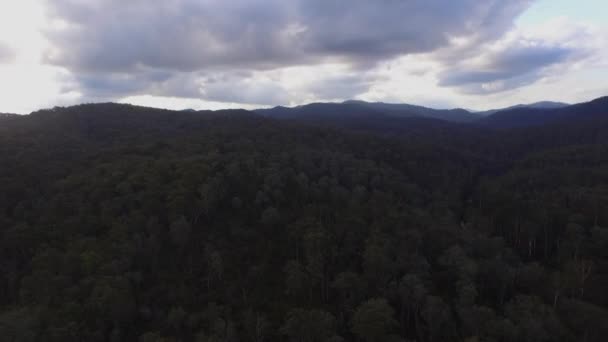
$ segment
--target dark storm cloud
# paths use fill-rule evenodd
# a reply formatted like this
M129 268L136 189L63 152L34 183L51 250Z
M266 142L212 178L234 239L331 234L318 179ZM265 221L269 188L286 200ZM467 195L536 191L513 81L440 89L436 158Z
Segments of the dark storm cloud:
M46 56L48 61L75 69L89 71L128 70L140 66L189 71L213 67L238 67L271 68L302 63L315 63L332 57L354 62L383 60L400 54L432 51L445 45L450 37L477 35L481 37L492 37L503 32L530 1L526 0L503 1L499 0L427 0L421 1L385 0L195 0L145 1L104 0L96 1L50 0L51 15L70 24L66 29L46 32L56 48Z
M66 92L73 91L84 91L86 98L90 101L108 101L129 95L148 95L167 96L187 98L198 98L210 101L270 105L289 102L288 93L279 83L257 78L250 72L238 71L206 73L202 72L174 72L162 70L152 70L127 73L85 73L78 76L72 86L65 89Z
M498 51L482 55L484 62L480 65L451 68L439 75L440 85L457 87L467 93L492 93L512 89L533 83L543 76L543 71L550 67L585 57L585 51L570 47L551 45L542 45L542 42L515 42L504 47Z
M201 77L199 73L190 73L174 72L163 70L152 70L127 73L89 73L77 74L75 85L76 87L68 90L83 92L86 98L91 98L97 100L110 100L130 95L149 95L168 96L188 98L198 98L202 96L200 79Z
M68 29L47 31L47 36L55 47L45 57L51 63L66 66L73 70L93 72L126 71L141 67L146 67L185 71L191 71L220 66L249 65L261 67L277 64L283 60L292 61L301 58L292 47L298 44L283 32L288 25L283 2L274 0L266 1L172 0L168 1L118 0L83 1L61 0L50 0L51 15L68 23Z
M447 45L451 38L465 36L481 41L498 37L512 24L512 20L524 10L533 1L525 0L506 1L450 0L402 1L398 0L353 0L346 2L338 0L311 0L300 2L304 19L311 29L308 33L309 44L307 47L324 55L335 55L357 60L373 60L384 59L402 54L428 52Z
M226 82L214 85L207 82L202 89L200 73L231 73L237 70L271 70L292 65L314 65L326 62L345 62L355 69L364 72L379 62L405 54L431 52L449 45L453 37L467 37L471 44L478 44L498 38L511 27L513 21L533 0L349 0L129 0L47 0L50 17L64 23L61 29L48 29L45 33L52 46L44 58L48 63L65 67L74 73L85 95L104 94L122 96L140 93L173 96L197 97L234 102L286 99L282 87L268 82L256 82L231 76L232 86ZM334 80L332 86L320 86L312 90L323 99L340 95L352 96L365 91L369 84L363 79L355 81L348 78ZM231 95L239 86L245 91ZM165 76L157 79L155 72Z

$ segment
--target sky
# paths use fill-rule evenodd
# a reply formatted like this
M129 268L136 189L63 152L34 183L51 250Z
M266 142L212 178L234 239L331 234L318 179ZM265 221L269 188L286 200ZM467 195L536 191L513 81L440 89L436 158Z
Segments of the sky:
M462 108L482 110L540 101L584 102L608 94L608 0L204 0L2 0L0 4L0 112L25 114L43 108L94 102L118 102L172 109L260 108L278 105L293 106L313 102L335 102L350 99L415 104L439 108Z

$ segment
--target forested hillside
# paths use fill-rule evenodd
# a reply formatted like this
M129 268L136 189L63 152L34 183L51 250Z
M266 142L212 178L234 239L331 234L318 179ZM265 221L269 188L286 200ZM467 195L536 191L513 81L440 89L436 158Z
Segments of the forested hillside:
M503 111L517 109L547 109L551 110L552 109L556 109L566 107L571 105L562 102L544 101L540 101L542 102L537 102L529 104L520 104L512 106L505 108L488 110L476 112L474 113L481 116L489 116L498 112Z
M176 112L113 104L97 104L45 110L0 121L0 341L227 341L294 341L303 342L340 341L463 341L472 342L605 341L608 330L608 114L600 109L583 119L575 116L533 127L495 130L485 125L454 123L433 119L345 113L306 120L277 120L246 111Z
M291 108L285 107L277 107L269 109L260 109L255 112L261 115L276 118L282 118L315 119L327 117L337 118L346 117L361 117L382 115L391 118L409 118L416 117L420 118L439 119L451 122L473 122L483 117L477 114L471 113L463 109L458 109L442 110L406 104L372 103L361 101L354 101L352 100L341 103L315 103Z
M499 111L489 116L483 118L479 121L483 125L495 128L507 128L522 127L539 126L544 124L567 121L579 121L599 119L605 118L608 108L608 97L602 97L586 103L560 107L537 108L533 107L529 108L516 108Z

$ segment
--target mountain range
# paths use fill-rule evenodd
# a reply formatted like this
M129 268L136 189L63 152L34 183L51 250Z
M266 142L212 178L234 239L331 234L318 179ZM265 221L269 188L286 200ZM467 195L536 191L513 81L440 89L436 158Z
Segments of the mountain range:
M576 117L585 118L608 114L608 97L603 97L589 102L572 105L559 102L539 102L526 105L522 104L510 107L480 112L474 112L463 109L436 109L407 104L393 104L378 102L368 102L351 100L340 103L316 103L293 107L278 107L255 110L257 114L271 118L318 122L319 121L342 121L349 120L352 125L353 121L370 120L379 120L395 122L399 122L403 119L431 119L457 123L469 123L498 129L506 128L536 126Z
M463 109L434 109L421 106L406 104L393 104L378 102L373 103L361 101L350 100L342 103L314 103L290 108L281 106L269 109L254 110L261 115L275 118L304 119L336 118L348 116L355 118L378 116L383 116L397 118L408 118L417 117L437 119L454 122L472 122L478 119L479 115L475 114Z
M339 103L314 103L293 107L279 106L272 108L249 111L244 110L200 111L192 109L185 109L178 112L191 114L212 113L220 115L235 112L253 114L275 119L321 124L345 128L394 134L403 132L425 134L430 130L436 133L440 130L469 129L468 127L480 127L492 129L505 129L530 127L558 123L608 118L608 96L583 103L574 104L546 101L529 104L521 104L504 108L484 111L473 111L460 108L450 109L437 109L416 105L350 100ZM14 114L0 113L0 119L20 116Z
M515 109L529 108L538 109L555 109L570 106L570 104L561 102L545 101L542 101L529 104L520 104L504 108L488 110L484 111L473 111L477 114L483 116L488 116L496 113L502 111L510 110Z
M602 97L589 102L560 107L548 108L544 108L526 107L509 109L497 112L478 121L485 126L499 128L509 128L520 127L537 126L555 122L571 120L586 120L596 118L608 117L608 97Z
M351 101L262 110L174 111L111 103L90 104L41 110L27 115L0 115L0 203L0 341L258 341L274 342L291 341L429 341L525 341L604 342L608 332L608 101L607 97L580 104L539 109L537 105L504 109L485 116L465 110L441 110L409 105Z

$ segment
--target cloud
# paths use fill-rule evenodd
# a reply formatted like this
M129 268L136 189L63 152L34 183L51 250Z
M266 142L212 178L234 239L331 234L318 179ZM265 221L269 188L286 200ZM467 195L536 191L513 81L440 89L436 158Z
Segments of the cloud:
M15 53L11 47L6 44L2 42L0 42L0 63L9 63L15 60Z
M25 63L21 63L17 62L8 64L0 64L0 92L2 100L0 102L2 112L25 114L43 107L51 107L57 105L73 104L78 95L74 92L60 89L66 82L70 82L70 77L63 69L50 66L33 65Z
M476 94L494 93L513 89L531 84L548 75L554 74L559 69L564 70L595 55L596 47L591 42L594 36L583 27L571 26L569 31L565 31L558 35L546 32L532 34L515 31L511 32L501 39L491 43L483 44L475 48L469 57L456 62L451 62L451 57L455 61L456 51L442 53L440 58L444 63L444 71L438 74L439 85L445 87L454 87L463 93Z
M307 37L312 43L306 46L325 55L334 55L359 62L375 62L406 54L430 52L450 44L453 39L459 37L466 37L472 42L482 42L499 36L512 25L512 21L532 2L527 0L503 1L448 0L412 1L384 0L378 1L357 0L349 1L347 8L342 1L311 0L305 1L306 5L304 10L307 26L313 28Z
M60 0L48 0L52 18L64 23L57 28L47 30L47 35L54 47L46 56L49 62L76 70L93 71L125 71L141 66L184 71L191 71L216 67L248 67L263 69L306 63L318 63L332 58L353 62L373 62L408 53L428 52L443 46L453 37L463 36L492 37L501 33L511 25L512 20L526 8L531 0L490 0L481 2L476 0L419 0L415 1L383 0L376 1L362 0L341 1L335 0L184 0L154 1L134 0L126 2L122 0L88 1Z
M294 51L282 45L289 43L286 18L280 13L286 11L280 0L252 1L240 0L228 2L216 0L185 0L153 1L133 0L127 2L120 0L86 1L60 0L48 0L51 18L63 24L49 28L45 32L54 47L46 54L46 60L50 63L68 67L73 70L90 72L127 71L143 67L187 71L193 71L212 66L249 64L261 67L265 64L274 64L277 60L297 58Z
M306 90L315 98L319 100L333 100L352 99L363 93L367 92L377 79L376 77L356 74L344 74L346 75L341 75L326 77L321 77L306 88Z
M176 97L196 97L200 96L200 91L197 84L198 74L175 72L157 69L150 70L135 70L131 72L86 73L76 73L73 82L65 90L74 91L78 91L82 93L84 97L99 101L104 101L127 95L141 95L145 94L156 95L170 94Z
M369 74L380 63L403 55L429 53L451 46L455 39L464 39L471 45L484 43L498 38L511 27L514 19L527 8L532 0L457 0L377 0L353 0L349 1L329 0L172 0L165 1L122 0L46 0L49 19L44 33L50 45L44 56L45 63L65 68L74 74L75 83L84 97L110 99L114 97L144 94L232 102L269 104L293 102L296 95L319 99L351 98L368 90L372 83ZM277 71L298 66L319 66L333 63L342 65L343 76L318 74L310 84L298 87L296 92L268 75ZM243 69L253 74L246 76Z
M299 104L304 102L337 100L353 98L362 93L366 92L373 83L378 80L377 76L362 72L354 72L346 70L335 65L319 65L287 68L271 71L247 71L215 73L200 77L200 98L210 101L233 103L245 103L269 106Z
M237 103L247 103L263 105L284 104L289 102L287 90L282 86L280 81L271 79L263 72L233 71L211 72L175 72L164 70L155 69L142 71L107 73L85 73L77 74L76 78L65 87L66 91L79 91L86 101L110 101L127 96L139 96L148 95L161 97L165 96L189 99L201 99L214 102Z
M564 62L570 59L577 51L573 49L557 46L528 46L517 45L509 46L504 50L484 56L483 64L478 66L450 69L440 75L440 86L457 86L470 92L492 92L510 89L531 83L541 77L544 69L550 66Z
M260 74L244 72L238 73L233 73L204 77L201 81L201 92L200 97L206 100L211 101L233 103L244 103L264 105L272 105L289 103L289 95L288 91L281 82L270 78L262 73Z

